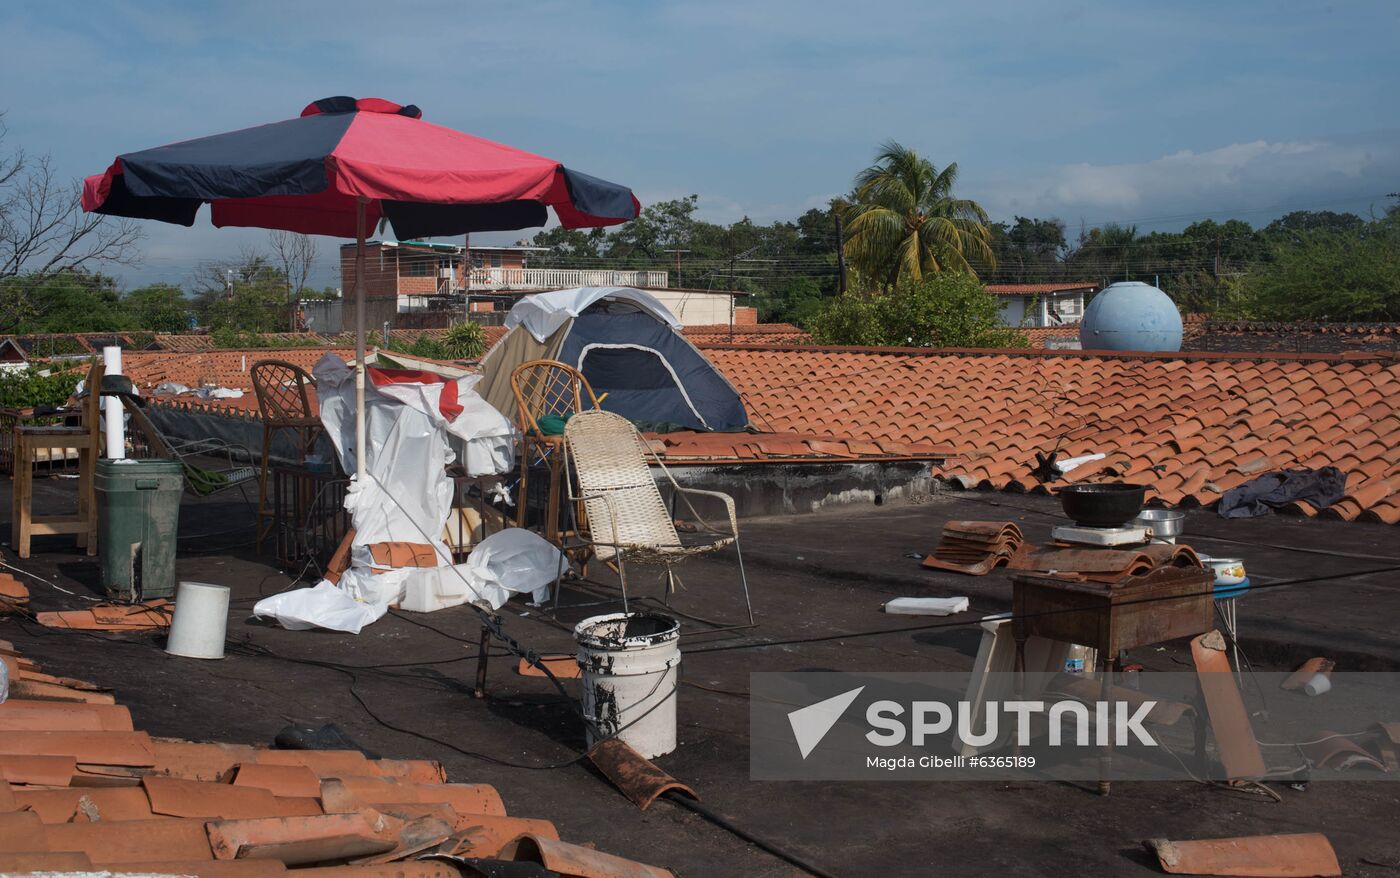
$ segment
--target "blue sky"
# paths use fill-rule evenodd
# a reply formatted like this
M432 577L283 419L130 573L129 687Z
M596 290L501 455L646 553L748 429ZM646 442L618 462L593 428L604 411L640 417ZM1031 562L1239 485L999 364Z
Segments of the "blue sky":
M427 119L557 158L584 171L632 186L644 202L697 193L705 220L787 219L842 192L887 137L916 148L939 164L960 163L960 194L980 201L997 220L1017 214L1061 217L1070 227L1116 220L1148 229L1178 229L1195 217L1238 217L1260 224L1291 208L1365 211L1399 188L1400 2L1372 2L996 2L698 2L372 3L251 0L237 3L6 3L0 10L0 104L8 130L5 147L50 154L63 175L99 173L117 153L296 115L308 101L333 94L372 95L421 106ZM186 281L199 261L230 256L263 232L212 229L203 218L194 229L148 224L142 266L122 273L128 282ZM328 240L316 283L336 283Z

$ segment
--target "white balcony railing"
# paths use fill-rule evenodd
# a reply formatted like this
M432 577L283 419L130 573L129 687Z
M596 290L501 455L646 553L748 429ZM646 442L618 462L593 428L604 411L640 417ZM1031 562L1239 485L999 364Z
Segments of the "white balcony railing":
M668 287L668 271L634 271L601 269L509 268L474 268L471 273L470 291L501 291L536 290L590 286L621 286L663 288Z

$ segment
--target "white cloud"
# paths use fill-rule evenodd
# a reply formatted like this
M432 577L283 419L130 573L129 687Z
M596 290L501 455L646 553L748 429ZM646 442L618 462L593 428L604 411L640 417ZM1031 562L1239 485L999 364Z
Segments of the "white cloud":
M990 186L986 205L996 214L1084 216L1125 221L1186 212L1245 214L1264 211L1282 205L1306 208L1336 202L1383 198L1389 182L1400 169L1400 133L1391 131L1347 139L1296 141L1248 141L1200 151L1185 149L1143 162L1114 164L1077 163L1061 166L1036 179L1000 180Z

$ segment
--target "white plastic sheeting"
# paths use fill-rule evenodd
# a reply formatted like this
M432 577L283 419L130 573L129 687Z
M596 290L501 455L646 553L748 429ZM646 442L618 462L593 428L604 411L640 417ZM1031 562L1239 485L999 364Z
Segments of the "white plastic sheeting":
M524 326L537 341L543 342L572 318L577 316L599 299L612 298L627 301L650 313L674 328L679 328L682 324L659 299L644 291L626 287L581 287L536 294L524 297L512 308L505 320L505 327Z
M381 618L387 611L388 603L374 604L358 601L336 585L324 580L314 587L299 589L271 596L258 602L253 609L253 616L275 619L281 626L290 630L301 630L320 628L358 634L363 627Z
M567 569L568 561L558 548L533 532L519 528L510 528L487 537L473 549L464 565L466 577L473 591L491 604L493 608L502 606L512 593L529 593L534 602L539 603L548 597L549 589L561 573Z
M289 628L319 627L354 632L383 615L392 603L420 613L471 602L498 608L515 592L527 592L542 600L565 561L557 548L525 531L506 531L481 542L465 564L455 565L442 536L452 506L453 488L444 467L462 456L454 452L450 438L464 443L468 453L461 462L473 476L507 472L512 464L513 426L473 390L479 375L421 375L377 372L366 393L367 482L351 484L345 503L355 529L348 568L335 585L325 580L315 587L281 594L257 603L253 614L274 618ZM314 368L322 421L346 471L355 469L354 370L338 357L328 353ZM389 541L433 546L438 566L386 568L374 562L371 546Z

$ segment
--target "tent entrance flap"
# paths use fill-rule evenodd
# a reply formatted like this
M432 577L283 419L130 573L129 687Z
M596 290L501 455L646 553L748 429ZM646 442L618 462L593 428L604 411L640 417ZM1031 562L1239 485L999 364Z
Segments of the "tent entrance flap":
M660 352L640 345L592 343L585 346L580 356L578 367L593 388L607 388L608 397L602 402L602 409L616 411L647 412L646 421L687 425L697 422L702 430L709 427L680 382L675 370Z

